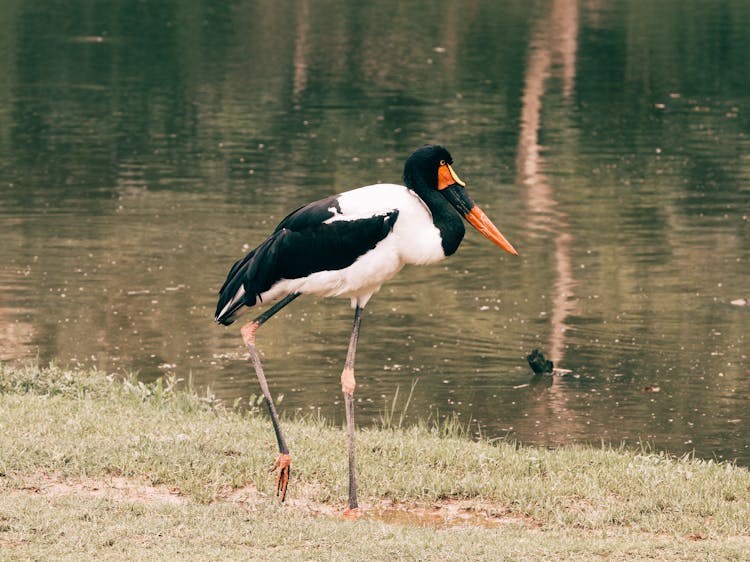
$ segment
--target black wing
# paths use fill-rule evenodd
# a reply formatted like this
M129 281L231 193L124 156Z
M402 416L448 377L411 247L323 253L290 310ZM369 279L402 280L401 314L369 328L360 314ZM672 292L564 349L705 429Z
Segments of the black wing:
M261 294L283 279L298 279L319 271L344 269L356 261L359 257L375 247L390 232L398 217L398 210L363 218L325 222L339 210L336 198L332 197L305 206L295 211L285 218L269 238L233 265L220 291L215 317L217 322L227 325L234 321L238 310L243 306L252 306L256 304Z

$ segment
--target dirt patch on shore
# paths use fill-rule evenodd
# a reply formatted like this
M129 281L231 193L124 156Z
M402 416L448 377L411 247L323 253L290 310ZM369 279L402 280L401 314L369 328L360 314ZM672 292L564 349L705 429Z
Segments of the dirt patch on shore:
M26 493L53 497L66 496L79 496L99 498L115 501L125 501L143 503L162 503L177 504L186 503L190 500L165 486L154 486L136 480L120 477L110 477L103 479L92 479L66 478L59 475L54 475L43 474L29 479L16 489L10 489L5 493Z
M458 500L450 499L428 502L400 502L384 499L373 503L365 503L360 506L359 518L412 526L437 527L471 526L492 527L503 525L520 525L531 528L538 528L539 524L530 517L513 513L497 505L477 500ZM135 479L114 476L100 479L64 477L60 475L43 474L29 478L18 487L7 489L5 493L32 494L52 497L73 496L105 499L109 501L177 505L191 503L192 499L166 486L154 485ZM317 502L298 487L296 497L288 497L285 504L288 508L313 515L333 517L344 517L344 506ZM269 502L278 502L277 498L262 493L254 486L248 485L243 487L224 490L215 501L233 503L250 507Z

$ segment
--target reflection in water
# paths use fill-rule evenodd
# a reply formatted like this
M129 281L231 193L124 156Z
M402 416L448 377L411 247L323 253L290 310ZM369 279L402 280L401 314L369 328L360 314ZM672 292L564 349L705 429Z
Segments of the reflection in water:
M538 229L553 236L555 247L554 258L557 276L554 286L552 305L549 357L558 368L564 356L566 319L574 308L573 289L575 282L572 272L570 250L572 239L564 213L558 210L554 192L549 179L543 172L543 160L540 154L541 147L539 141L543 100L546 82L550 77L553 60L557 55L561 59L562 91L566 110L571 111L570 99L574 84L578 25L578 0L555 0L549 13L537 22L530 42L522 101L521 122L518 151L517 180L527 186L527 204L531 218L529 224L530 229Z
M308 80L308 65L306 61L309 55L309 2L306 0L302 0L299 4L297 12L297 25L294 54L293 98L295 102L299 101L300 94L305 90Z
M398 181L405 156L422 144L436 141L449 147L474 196L521 251L521 259L506 259L469 232L458 254L437 267L406 269L368 304L358 361L361 367L359 419L376 421L396 389L419 377L407 418L457 414L487 435L547 445L573 441L651 441L658 447L750 462L746 433L748 308L730 304L746 296L750 267L747 192L750 179L746 45L750 42L750 3L713 0L697 3L543 0L539 2L344 2L335 10L316 2L119 2L105 10L96 1L0 2L0 328L0 356L4 361L36 358L119 371L137 370L147 380L168 372L211 388L230 403L258 390L236 330L221 330L210 321L227 262L259 242L288 211L307 201L375 181ZM288 413L317 411L337 422L340 361L351 324L349 303L309 298L264 327L262 346L273 392L286 394L280 407ZM536 346L578 377L547 377L534 389L524 357Z
M566 322L575 305L573 290L575 283L572 272L570 251L572 236L569 231L571 227L558 207L553 186L543 171L544 165L539 138L542 127L542 112L546 83L551 78L553 61L558 57L563 61L558 67L562 77L563 108L567 111L572 110L570 97L574 87L578 21L577 0L555 0L549 13L537 20L531 37L525 77L518 152L517 181L527 186L526 199L529 217L529 228L553 237L556 278L554 283L550 319L551 329L548 354L556 367L546 397L539 397L540 381L535 380L534 391L538 398L532 411L536 419L545 421L554 420L557 435L572 435L580 432L581 421L568 407L565 396L559 387L558 375L564 357Z

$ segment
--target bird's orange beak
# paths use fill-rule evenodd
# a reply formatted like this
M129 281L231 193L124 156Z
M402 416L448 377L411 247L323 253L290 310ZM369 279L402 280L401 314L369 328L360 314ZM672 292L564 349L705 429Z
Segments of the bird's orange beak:
M438 189L468 222L485 237L512 255L518 256L518 253L512 245L502 234L482 210L473 201L464 188L465 184L457 175L450 164L444 163L438 167Z
M474 206L465 217L468 222L485 237L512 255L518 256L518 253L509 241L503 235L485 214L478 206Z

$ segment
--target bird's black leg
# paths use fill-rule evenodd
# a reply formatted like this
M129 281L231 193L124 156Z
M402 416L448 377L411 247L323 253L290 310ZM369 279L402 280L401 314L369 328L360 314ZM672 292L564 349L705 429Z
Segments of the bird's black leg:
M279 448L280 453L271 470L279 470L277 478L277 496L281 496L281 501L285 501L286 491L290 474L291 456L282 434L279 419L273 402L255 343L255 333L262 324L297 297L300 293L293 293L275 304L256 318L242 327L241 331L244 342L249 351L254 368L271 417Z
M342 390L344 394L348 439L349 473L349 495L348 508L344 515L359 516L356 488L356 484L354 434L355 430L354 419L354 406L353 395L356 384L354 373L354 368L356 349L361 321L362 309L357 305L355 309L354 322L349 344L345 365L341 376Z

